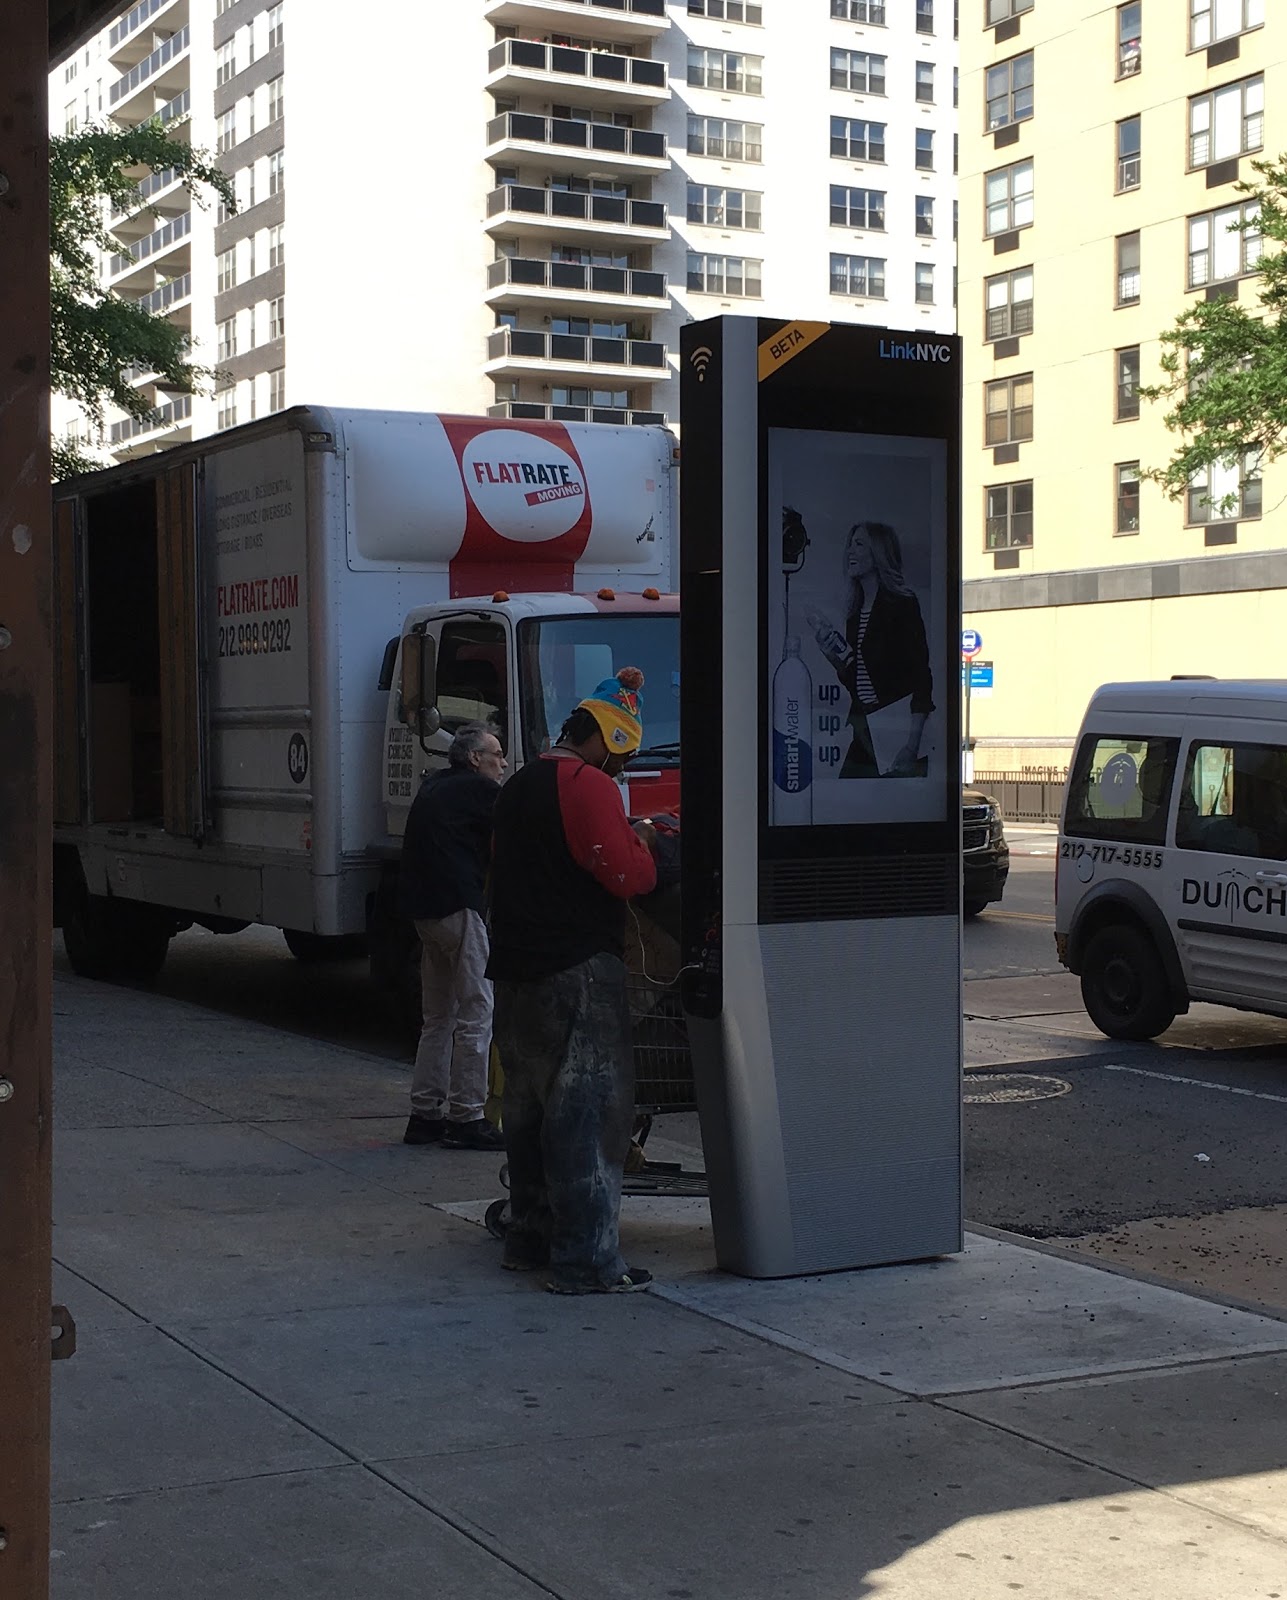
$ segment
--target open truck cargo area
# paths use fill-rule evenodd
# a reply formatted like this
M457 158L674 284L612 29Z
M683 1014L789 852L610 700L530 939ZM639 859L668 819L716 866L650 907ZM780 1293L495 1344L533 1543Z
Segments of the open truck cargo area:
M652 808L677 799L678 629L671 579L675 550L675 442L666 429L302 408L56 487L56 752L55 915L74 967L85 976L145 978L160 969L171 936L194 923L224 933L256 923L280 927L301 958L352 951L366 938L386 976L400 964L393 881L399 837L421 774L444 761L454 729L474 719L494 723L515 768L545 748L577 696L626 662L643 665L653 697Z

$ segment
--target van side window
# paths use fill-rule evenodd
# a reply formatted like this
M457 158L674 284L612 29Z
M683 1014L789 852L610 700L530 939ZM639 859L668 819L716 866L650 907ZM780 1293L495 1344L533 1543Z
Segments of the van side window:
M1176 843L1179 848L1224 854L1280 860L1287 859L1287 748L1254 744L1215 745L1194 743L1189 750L1177 816Z
M485 620L449 621L442 628L438 649L436 683L438 707L444 729L452 732L473 721L492 724L504 748L508 743L508 675L506 633L503 625Z
M1163 845L1173 783L1178 760L1179 739L1173 738L1093 734L1083 737L1070 778L1064 830L1068 835Z

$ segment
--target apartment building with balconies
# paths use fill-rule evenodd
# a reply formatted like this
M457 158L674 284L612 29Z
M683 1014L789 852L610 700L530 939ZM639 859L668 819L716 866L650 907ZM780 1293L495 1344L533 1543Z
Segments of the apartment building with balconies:
M290 400L572 419L678 423L678 335L685 322L725 312L860 321L940 331L954 328L956 31L951 0L465 0L449 6L390 0L369 20L329 0L144 0L82 53L85 68L107 91L97 114L129 121L182 108L184 136L215 151L237 187L237 213L198 209L165 174L141 184L139 208L112 224L120 245L103 270L120 292L160 305L192 334L197 361L219 370L214 393L188 398L145 390L159 408L156 426L114 423L113 451L129 454L260 416ZM51 125L61 127L57 84L51 84Z
M1064 765L1089 694L1102 682L1190 674L1278 676L1277 641L1287 627L1287 523L1282 466L1236 461L1193 484L1178 504L1142 475L1167 463L1178 443L1163 421L1166 406L1141 399L1138 389L1162 380L1160 336L1188 306L1224 295L1254 305L1260 241L1240 180L1256 179L1250 163L1287 147L1287 9L1271 0L1132 0L979 0L961 36L960 324L965 344L964 557L966 620L983 635L983 656L993 663L993 690L971 706L980 768Z

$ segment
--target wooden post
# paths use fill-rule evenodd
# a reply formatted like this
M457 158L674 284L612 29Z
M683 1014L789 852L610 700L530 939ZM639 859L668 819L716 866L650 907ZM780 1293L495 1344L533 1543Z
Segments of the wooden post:
M51 505L49 479L48 18L44 0L6 7L0 68L0 363L0 1426L0 1595L18 1600L44 1600L48 1594L49 1522L51 1009Z

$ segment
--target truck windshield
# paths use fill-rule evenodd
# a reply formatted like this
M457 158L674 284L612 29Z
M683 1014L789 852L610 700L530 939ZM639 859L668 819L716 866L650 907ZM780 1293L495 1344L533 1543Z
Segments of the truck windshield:
M648 616L595 614L564 618L522 621L519 630L523 715L524 759L533 759L552 745L568 715L599 683L626 666L638 666L644 674L642 760L668 765L679 763L679 618L671 612Z

